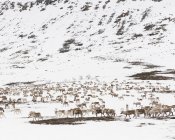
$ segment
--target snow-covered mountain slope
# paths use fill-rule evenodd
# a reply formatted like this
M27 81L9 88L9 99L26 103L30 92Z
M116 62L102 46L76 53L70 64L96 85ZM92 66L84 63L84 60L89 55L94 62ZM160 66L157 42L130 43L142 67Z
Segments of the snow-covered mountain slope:
M175 45L174 35L175 37L175 8L174 10L175 1L171 0L90 0L8 0L10 1L1 0L0 5L0 67L1 83L6 83L12 81L54 80L67 79L90 75L111 79L118 78L124 78L133 74L145 71L148 72L155 70L167 71L174 68L173 58L175 58L174 54Z

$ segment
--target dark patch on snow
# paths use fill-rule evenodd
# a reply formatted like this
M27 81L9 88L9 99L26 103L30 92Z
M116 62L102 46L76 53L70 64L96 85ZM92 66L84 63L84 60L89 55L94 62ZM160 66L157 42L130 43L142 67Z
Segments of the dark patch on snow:
M50 119L44 120L34 121L30 121L31 124L44 124L48 125L46 124L53 125L72 125L85 124L86 121L115 121L116 119L112 117L83 117L81 118L66 118Z
M81 11L87 11L91 8L89 7L93 7L91 6L92 4L88 2L84 3L86 4L81 8Z
M152 71L148 72L144 72L138 73L130 76L128 77L132 77L137 80L174 80L175 78L173 77L164 76L160 75L162 74L162 71Z
M0 52L3 52L9 49L6 47L1 49L0 48Z
M28 85L28 84L32 84L36 81L30 81L26 82L11 82L4 85L7 86L14 86L23 84Z

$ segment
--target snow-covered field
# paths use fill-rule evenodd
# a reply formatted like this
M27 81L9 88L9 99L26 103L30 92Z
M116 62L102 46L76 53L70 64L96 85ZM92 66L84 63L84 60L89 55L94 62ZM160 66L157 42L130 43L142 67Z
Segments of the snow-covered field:
M166 121L164 120L146 120L140 119L132 120L132 122L125 122L121 121L111 122L88 122L87 124L79 125L62 126L44 125L34 125L28 124L26 120L24 119L17 119L11 118L13 119L4 119L0 120L1 124L0 131L1 129L1 138L8 140L18 139L19 140L31 140L31 139L35 140L39 139L46 140L50 139L54 140L61 139L67 140L72 139L76 139L78 140L83 139L87 140L92 139L92 140L97 139L105 140L106 139L118 139L127 140L134 139L138 140L141 139L145 140L149 139L154 140L169 140L174 139L175 135L174 136L175 131L174 126L175 121L173 120ZM139 123L145 123L141 128L137 126L141 124Z
M88 93L85 97L89 94L96 95L95 97L90 99L90 103L86 102L88 109L91 102L99 101L100 97L105 103L105 107L114 109L116 112L116 121L107 122L103 121L88 121L83 124L75 125L60 125L32 124L28 122L33 120L27 117L30 111L34 111L39 112L42 114L44 120L49 119L57 118L54 112L55 108L60 109L69 110L67 109L75 108L77 103L69 103L69 106L65 106L59 102L47 101L43 103L41 102L39 96L37 102L32 102L32 96L27 96L27 103L16 103L16 108L21 109L21 114L15 114L12 107L5 109L5 117L2 117L0 120L1 127L0 128L2 138L7 140L16 139L22 140L23 139L31 140L42 139L42 140L53 139L53 140L62 139L68 140L69 139L105 139L109 138L112 139L116 139L116 138L125 140L134 139L142 139L167 140L175 138L175 120L168 118L161 119L151 118L146 118L142 115L137 118L132 118L128 120L130 121L125 121L125 116L119 113L124 110L127 103L130 109L136 109L141 107L133 104L142 96L145 90L147 93L147 97L141 101L142 106L146 106L150 105L150 92L155 96L152 97L158 97L161 104L168 105L174 105L175 97L173 92L168 93L168 91L173 91L174 86L169 84L168 89L165 90L167 83L162 83L152 82L151 85L156 88L157 92L152 93L148 86L149 82L139 82L129 81L132 83L118 83L117 89L116 91L114 87L114 92L118 94L118 97L112 97L109 92L101 94L92 90L92 94L89 90ZM13 94L8 95L7 94L7 98L15 99L24 98L22 92L19 94L14 94L14 93L19 93L18 90L16 92L14 91ZM61 92L52 90L48 93L52 93L53 96L57 96L61 94ZM73 99L71 95L67 94L67 101L71 101ZM131 86L135 85L132 90L123 90L129 87L125 85ZM148 87L143 90L136 90L135 87ZM45 97L47 94L44 89L43 92L42 97ZM80 98L80 103L84 102L84 98ZM15 86L9 88L15 89ZM84 95L83 92L78 95ZM124 99L120 99L121 95ZM88 114L83 117L89 116Z
M40 111L44 119L55 118L54 108L67 110L76 107L76 103L71 103L68 108L59 103L51 102L43 103L39 102L35 103L32 102L32 96L23 97L23 93L19 90L20 95L15 95L9 94L4 96L15 99L22 98L26 98L28 103L16 104L16 108L21 109L21 114L14 114L12 108L4 110L5 117L0 118L0 126L1 138L5 140L35 140L82 139L110 139L129 140L136 139L165 140L175 139L175 120L167 118L160 120L153 118L144 118L142 114L138 119L133 118L128 122L124 121L124 115L119 114L125 109L127 103L130 109L134 109L138 108L133 103L138 101L138 98L146 92L149 97L152 90L155 86L157 92L153 92L154 96L159 98L161 104L168 105L175 105L175 88L174 84L175 64L173 61L175 57L175 7L174 9L175 1L171 0L98 0L36 0L0 0L0 84L4 89L9 83L22 82L33 82L37 85L44 84L51 84L55 82L68 83L91 81L110 84L113 80L118 80L113 92L124 98L124 101L116 97L112 97L109 90L101 95L98 91L88 91L88 94L99 95L90 101L93 102L99 101L100 97L105 103L105 107L115 109L117 116L117 120L110 122L99 121L101 122L88 121L84 124L78 125L40 125L28 123L33 119L27 117L30 111ZM141 101L143 107L150 105L150 100L148 98ZM133 86L144 87L144 90L128 88ZM50 92L56 97L62 93ZM80 91L80 96L86 96L84 91ZM0 104L0 107L4 108L4 104ZM149 90L149 85L153 85ZM164 87L162 92L160 87ZM140 74L139 76L134 74Z

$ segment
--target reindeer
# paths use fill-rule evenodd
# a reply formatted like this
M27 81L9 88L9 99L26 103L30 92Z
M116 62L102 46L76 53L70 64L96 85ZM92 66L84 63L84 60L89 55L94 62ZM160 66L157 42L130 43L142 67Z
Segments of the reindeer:
M77 107L83 109L83 108L87 108L87 107L86 103L80 103L82 104L78 104Z
M5 117L4 112L0 112L0 118L1 118Z
M88 115L93 111L90 109L82 109L83 116Z
M152 106L157 106L159 102L157 101L153 101L149 104Z
M18 115L21 114L21 109L12 109L14 110L10 110L14 112L14 114Z
M40 120L38 119L43 119L43 117L42 117L40 112L36 112L32 111L30 112L28 117L31 118L29 117L33 118L33 121L37 121L37 119Z
M104 114L103 110L99 107L92 109L92 114L95 114L97 118L98 114L101 114L101 118Z
M65 114L65 110L59 110L55 109L55 115L58 117L64 116Z
M175 112L175 105L171 105L171 107Z
M10 108L9 103L5 103L5 109L9 109Z
M111 117L115 117L116 114L114 109L103 109L103 113L105 117L105 113L108 117L110 116Z
M64 105L65 107L70 105L69 104L67 101L64 101L63 103L63 107Z
M80 108L77 108L73 109L73 116L75 116L75 119L77 115L79 117L80 114L81 118L83 117L83 114L81 109Z
M146 99L147 95L146 97L146 92L143 96L142 94L141 97L142 99Z
M141 106L141 102L135 102L133 103L137 108L137 106Z
M128 115L131 120L130 114L131 115L133 115L133 119L135 117L136 118L137 117L137 113L136 110L126 110L128 111L123 111L119 114L124 114L125 115L125 119L126 119Z
M0 108L0 112L4 112L4 110L1 106Z
M161 113L161 107L155 107L151 109L151 111L150 109L148 113L149 117L157 117L158 116L159 117Z
M124 97L123 96L119 96L118 99L120 100L124 100Z
M72 118L73 114L73 110L75 109L70 109L66 111L65 110L65 114L67 117L68 119L68 116L71 116Z
M161 115L165 116L164 115L168 116L167 113L169 113L169 117L171 114L173 117L173 112L171 107L170 106L166 106L162 108L161 113L164 113Z
M13 109L15 109L15 102L14 102L11 104Z
M142 108L140 109L136 109L136 113L138 114L136 114L138 118L139 117L141 113L142 114L144 115L144 119L147 115L146 109Z

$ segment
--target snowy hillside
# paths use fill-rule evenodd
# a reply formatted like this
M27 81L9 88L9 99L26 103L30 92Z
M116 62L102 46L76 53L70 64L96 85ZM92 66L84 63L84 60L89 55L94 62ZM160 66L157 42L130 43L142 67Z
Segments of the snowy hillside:
M175 8L174 10L175 1L171 0L103 0L99 1L89 0L13 0L8 1L1 0L0 5L0 66L1 83L3 84L14 81L22 81L51 80L56 81L80 77L90 75L94 77L98 76L107 79L124 78L140 72L150 72L156 70L166 73L170 71L175 67L172 61L174 57L175 42L173 37L175 36Z

